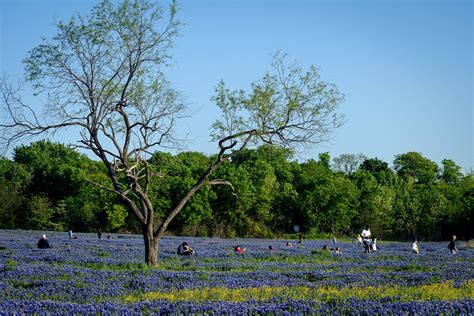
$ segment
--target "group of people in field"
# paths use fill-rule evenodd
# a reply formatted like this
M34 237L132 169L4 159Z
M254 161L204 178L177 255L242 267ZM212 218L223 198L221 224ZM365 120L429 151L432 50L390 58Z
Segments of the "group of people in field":
M378 250L377 239L371 233L369 224L367 225L356 238L356 244L363 245L365 253L370 253ZM187 242L184 242L178 246L177 255L188 256L195 255L195 250L189 246ZM52 248L45 234L43 234L39 239L37 246L40 249ZM457 237L453 235L448 245L448 248L452 254L456 254L458 251L456 244ZM342 249L337 244L336 238L333 238L333 242L336 248L330 248L326 245L323 246L323 251L335 252L336 253L341 253ZM420 254L420 249L418 240L414 239L411 245L412 254ZM239 244L234 247L234 254L243 254L246 252L246 248L242 248ZM78 239L71 229L68 233L69 239ZM303 244L302 232L298 232L298 244ZM275 248L271 245L269 245L267 250L271 253L275 252ZM102 235L100 228L97 231L98 238L101 239ZM286 247L290 248L294 245L290 242L286 242ZM110 234L106 237L110 240Z
M42 236L37 239L39 239L37 245L38 248L40 249L44 249L51 248L51 245L50 245L48 240L46 234L43 234ZM76 236L73 232L73 230L69 230L68 233L68 238L72 240L78 239L77 234ZM98 239L102 239L102 232L100 228L98 228L97 231ZM107 236L107 239L111 239L111 237L109 233Z
M364 251L365 253L369 253L377 251L379 249L377 243L377 238L371 234L370 227L368 224L356 238L357 240L357 244L365 246L364 247Z
M378 248L377 243L377 239L373 236L371 234L369 225L368 224L356 238L359 245L364 245L364 252L369 253L377 250ZM448 248L452 254L456 254L458 251L456 244L457 236L453 235L448 245ZM413 239L411 246L412 253L416 254L420 254L420 249L419 244L417 239Z
M454 235L453 235L448 245L448 248L453 255L457 253L458 251L456 244L457 237ZM420 252L419 243L418 245L418 240L414 239L411 246L413 254L419 254Z

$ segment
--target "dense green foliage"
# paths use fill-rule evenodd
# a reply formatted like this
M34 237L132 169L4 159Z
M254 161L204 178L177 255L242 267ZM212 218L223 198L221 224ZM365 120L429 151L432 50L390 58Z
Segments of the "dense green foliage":
M273 237L291 233L294 225L299 225L306 236L328 235L351 236L368 223L377 237L388 239L408 239L413 237L437 240L454 233L465 239L472 238L474 211L474 176L472 172L464 175L453 160L444 159L441 166L415 152L396 155L393 170L384 162L376 158L367 158L362 155L342 155L333 159L326 152L317 159L299 163L292 160L292 154L289 150L270 146L263 146L257 149L247 149L226 163L214 174L213 179L223 179L232 183L233 189L226 185L208 185L194 195L169 229L176 234L230 237ZM0 228L94 231L99 227L104 231L140 231L137 223L118 202L113 194L91 183L109 184L106 169L100 164L61 144L43 141L16 148L12 160L0 158ZM169 209L175 205L208 165L211 157L195 152L186 152L175 155L157 151L149 161L161 168L154 171L154 191L151 195L157 222L161 220Z

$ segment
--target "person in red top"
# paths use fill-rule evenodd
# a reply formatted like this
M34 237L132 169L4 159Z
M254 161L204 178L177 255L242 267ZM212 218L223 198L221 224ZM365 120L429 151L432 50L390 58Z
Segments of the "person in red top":
M241 248L240 245L236 245L238 246L234 247L234 252L238 254L242 254L245 253L246 249L245 248Z

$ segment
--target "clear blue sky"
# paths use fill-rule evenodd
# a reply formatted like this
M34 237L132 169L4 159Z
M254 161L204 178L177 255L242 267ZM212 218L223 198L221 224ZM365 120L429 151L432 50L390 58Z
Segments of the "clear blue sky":
M473 54L473 1L451 0L318 0L236 0L218 1L183 0L178 2L180 7L179 18L185 24L172 52L176 63L168 73L176 88L184 92L194 115L183 126L183 131L189 131L192 141L188 149L211 153L215 152L215 145L210 143L209 130L212 123L219 114L209 99L217 82L223 78L232 89L249 87L250 83L260 78L269 67L271 53L281 49L304 66L312 64L319 66L323 79L337 85L347 98L339 110L346 115L346 124L335 132L331 142L298 155L299 160L317 157L320 152L328 151L332 157L345 153L362 153L370 157L377 157L391 164L395 155L413 151L417 151L439 164L445 158L454 160L465 172L474 167ZM87 14L97 0L0 0L1 17L0 70L18 79L23 72L22 60L30 49L39 44L41 37L51 38L55 33L54 20L68 20L73 13ZM60 135L66 141L69 135Z

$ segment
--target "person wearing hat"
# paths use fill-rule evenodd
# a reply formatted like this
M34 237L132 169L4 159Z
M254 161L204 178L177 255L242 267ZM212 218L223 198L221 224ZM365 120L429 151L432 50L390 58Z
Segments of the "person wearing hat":
M51 248L45 234L44 233L40 239L39 238L38 244L38 248L41 249Z

